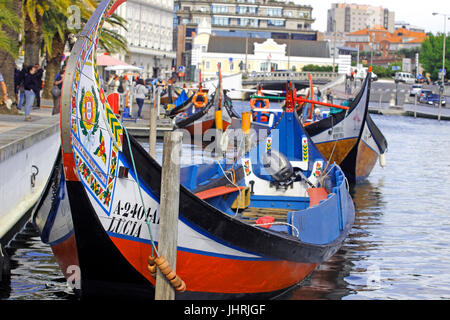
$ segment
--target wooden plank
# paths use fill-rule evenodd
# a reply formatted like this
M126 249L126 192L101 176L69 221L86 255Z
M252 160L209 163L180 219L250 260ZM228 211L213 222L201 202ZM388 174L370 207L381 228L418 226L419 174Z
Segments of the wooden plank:
M286 219L288 212L293 211L293 209L289 209L269 208L248 208L242 212L242 216L248 218L257 218L265 216L271 216L278 220L286 220Z
M240 186L239 188L235 187L222 186L218 187L202 191L195 194L198 197L203 200L223 195L231 193L236 192L245 188L245 187Z

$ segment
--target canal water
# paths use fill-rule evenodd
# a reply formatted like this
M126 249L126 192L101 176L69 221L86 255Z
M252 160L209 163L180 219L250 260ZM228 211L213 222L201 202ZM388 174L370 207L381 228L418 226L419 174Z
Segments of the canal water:
M450 187L450 122L409 117L372 115L374 120L387 139L389 146L386 156L386 165L383 169L377 164L368 179L364 182L351 187L356 209L355 225L343 246L331 259L322 265L298 287L280 298L292 300L315 299L343 300L354 299L450 299ZM68 300L76 298L68 288L49 247L41 242L39 236L29 224L11 243L7 250L11 257L11 280L0 285L0 299L19 300Z

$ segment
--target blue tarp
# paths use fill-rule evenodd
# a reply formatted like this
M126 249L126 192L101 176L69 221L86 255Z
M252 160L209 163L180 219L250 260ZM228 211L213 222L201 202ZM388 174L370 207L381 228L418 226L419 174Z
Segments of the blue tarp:
M182 90L181 94L179 96L175 101L174 103L177 108L179 106L188 99L188 97L184 90Z

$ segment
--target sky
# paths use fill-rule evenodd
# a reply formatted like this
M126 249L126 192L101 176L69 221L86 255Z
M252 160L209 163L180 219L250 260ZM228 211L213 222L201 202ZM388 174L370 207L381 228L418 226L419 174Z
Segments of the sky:
M450 1L446 0L352 0L344 1L322 0L294 0L295 3L307 5L311 5L313 9L312 14L315 19L312 29L322 32L326 31L327 10L331 8L331 3L352 3L376 6L381 6L391 11L395 12L395 21L402 21L410 23L412 25L424 28L426 32L431 32L435 33L444 31L444 16L440 15L436 16L431 15L434 11L450 16ZM447 20L446 27L447 32L450 32L450 20Z

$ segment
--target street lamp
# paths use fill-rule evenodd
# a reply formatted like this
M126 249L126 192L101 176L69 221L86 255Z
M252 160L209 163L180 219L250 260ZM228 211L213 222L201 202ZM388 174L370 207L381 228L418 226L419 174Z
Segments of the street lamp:
M433 11L432 15L434 16L439 15L443 15L444 17L444 28L443 47L443 59L442 63L441 82L441 87L439 91L439 108L438 121L440 121L441 112L442 98L443 89L444 83L445 65L445 61L446 41L446 23L447 19L448 19L447 14L438 13Z

